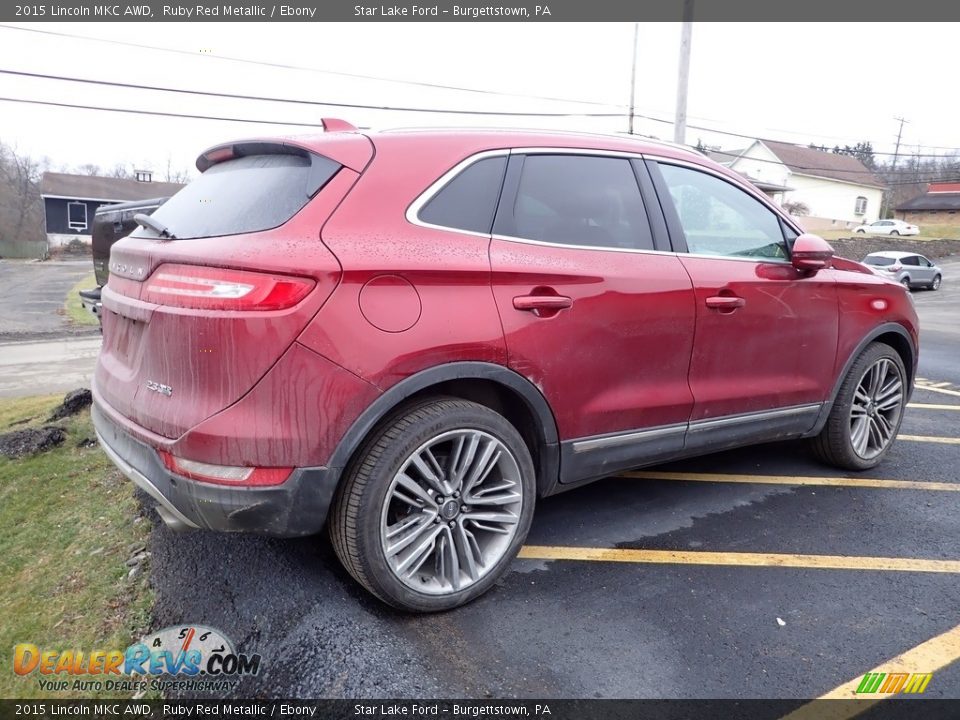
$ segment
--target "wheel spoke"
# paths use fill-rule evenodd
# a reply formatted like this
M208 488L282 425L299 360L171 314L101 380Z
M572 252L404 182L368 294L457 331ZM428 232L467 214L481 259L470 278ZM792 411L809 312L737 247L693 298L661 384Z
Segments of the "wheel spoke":
M482 512L470 512L467 517L476 522L482 522L499 523L503 525L512 525L518 523L518 517L512 513L506 512L500 512L484 511Z
M402 494L395 489L393 495L417 507L421 507L425 506L436 507L436 501L430 495L421 485L404 473L398 474L397 487L405 490L407 494ZM411 498L416 501L411 503Z
M483 486L463 496L464 501L467 505L494 506L502 506L511 504L521 500L521 495L514 489L517 484L513 481L505 481L501 483Z
M415 522L403 521L389 527L386 535L387 541L393 541L385 547L387 556L395 556L409 546L424 537L432 537L434 528L441 527L433 523L432 515L422 514L415 517Z
M851 430L851 441L856 452L861 456L865 456L867 445L869 438L869 418L865 416L854 421Z
M885 359L881 359L874 365L873 374L871 378L869 394L872 399L876 399L877 394L883 382L886 378L888 371L889 361Z
M448 527L444 526L444 530L440 536L436 556L436 568L437 576L451 586L454 591L460 590L460 566L453 533Z
M479 579L479 567L482 563L482 554L474 535L464 527L462 523L457 523L453 529L453 539L459 561L471 581Z
M878 413L874 419L879 433L881 437L881 443L878 449L883 449L893 436L893 427L889 420L881 414Z
M488 442L479 456L474 461L463 481L461 492L464 494L469 494L474 486L482 483L500 459L501 453L498 449L498 443Z
M444 473L439 468L434 457L427 447L411 458L411 462L427 483L439 493L443 495L449 494L450 490L443 478Z
M418 533L417 542L411 544L410 548L399 557L395 570L400 574L413 575L432 554L435 548L437 536L447 527L439 524L434 524L425 531Z

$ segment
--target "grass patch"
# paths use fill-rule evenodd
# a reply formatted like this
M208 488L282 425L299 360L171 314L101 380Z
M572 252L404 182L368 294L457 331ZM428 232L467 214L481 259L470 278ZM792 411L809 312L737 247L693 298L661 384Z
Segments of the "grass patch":
M99 325L99 321L97 317L83 308L78 292L81 290L88 290L96 287L96 280L93 271L78 282L67 294L65 301L65 312L68 319L73 325L88 326L95 326Z
M0 698L73 697L109 697L117 693L44 693L37 684L38 672L21 678L12 671L13 645L25 641L50 650L123 650L147 629L153 597L143 570L131 581L126 563L133 550L146 544L150 523L136 520L140 512L130 483L118 473L98 447L77 447L83 440L95 437L88 409L57 423L68 431L64 444L52 451L15 461L0 457ZM0 433L43 425L53 408L62 400L61 395L0 400ZM60 675L45 678L74 680L74 676Z

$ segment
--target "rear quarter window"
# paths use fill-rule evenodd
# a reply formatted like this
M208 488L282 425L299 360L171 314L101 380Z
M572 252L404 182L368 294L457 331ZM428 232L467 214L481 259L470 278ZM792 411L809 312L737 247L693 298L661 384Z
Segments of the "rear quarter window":
M165 225L178 240L259 232L280 226L296 214L340 169L339 164L325 157L284 154L262 154L236 158L213 165L198 178L176 194L154 213L154 218ZM140 228L133 235L151 236L154 232Z
M503 181L507 157L494 157L478 160L464 169L438 191L420 210L417 216L421 222L442 227L486 234L491 230Z

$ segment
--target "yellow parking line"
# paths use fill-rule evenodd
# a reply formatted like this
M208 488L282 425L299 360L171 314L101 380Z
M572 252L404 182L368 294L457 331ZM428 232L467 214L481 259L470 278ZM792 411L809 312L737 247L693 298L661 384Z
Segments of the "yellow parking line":
M960 397L960 391L958 391L927 385L916 384L915 388L919 390L926 390L936 392L953 396Z
M945 573L960 573L960 561L927 559L876 557L733 552L655 550L583 547L543 546L531 545L522 547L518 556L523 559L589 561L652 564L676 564L730 566L758 566L823 569L891 571Z
M897 436L898 440L917 442L948 444L956 444L960 445L960 438L954 437L921 436L915 435L905 435L901 434Z
M880 672L887 673L902 672L933 673L960 659L960 625L913 648L866 672L873 673ZM898 696L898 694L886 694L867 696L856 695L856 691L863 676L862 675L843 684L785 716L781 720L849 720L882 700ZM820 703L819 700L855 699L851 702L835 703ZM936 675L931 682L936 682Z
M851 478L755 475L644 471L621 473L618 477L633 479L668 480L725 483L826 486L833 487L845 487L960 492L960 483L921 481L889 480L868 478Z
M908 403L907 408L930 410L945 410L960 411L960 405L929 404L915 403Z
M933 387L940 388L947 387L952 385L952 383L948 381L938 382L931 382L927 381L925 384Z

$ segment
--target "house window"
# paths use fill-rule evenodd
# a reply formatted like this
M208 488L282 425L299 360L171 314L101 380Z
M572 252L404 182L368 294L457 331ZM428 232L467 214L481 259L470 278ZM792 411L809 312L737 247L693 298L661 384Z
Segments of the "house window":
M73 201L67 204L68 216L68 227L72 230L79 231L86 230L88 226L87 219L87 204L77 201Z
M862 196L856 197L855 210L855 214L859 215L863 215L866 213L867 205L867 198Z

